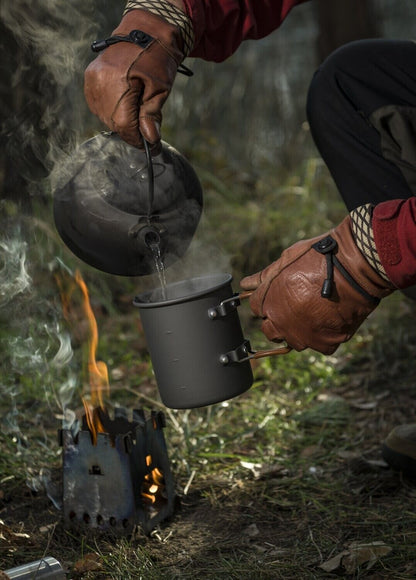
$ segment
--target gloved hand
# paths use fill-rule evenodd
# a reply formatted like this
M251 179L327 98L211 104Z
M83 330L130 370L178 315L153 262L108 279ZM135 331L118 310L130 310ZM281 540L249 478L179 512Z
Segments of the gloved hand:
M297 351L310 348L325 354L332 354L342 342L347 342L382 299L396 289L373 269L357 246L352 234L350 217L346 217L339 226L320 237L296 243L284 251L279 259L263 270L240 281L242 289L254 291L250 297L250 306L255 315L263 318L262 330L268 339L275 342L285 342Z
M161 16L145 10L133 9L126 13L119 25L113 32L113 36L127 36L133 31L140 31L151 37L144 37L143 47L133 43L124 41L112 44L103 50L95 60L90 63L85 72L84 83L84 91L87 102L92 112L98 116L111 130L119 134L122 139L134 146L143 147L142 139L138 129L154 150L159 148L162 117L161 109L169 94L178 68L185 56L186 49L183 40L181 27L170 23Z

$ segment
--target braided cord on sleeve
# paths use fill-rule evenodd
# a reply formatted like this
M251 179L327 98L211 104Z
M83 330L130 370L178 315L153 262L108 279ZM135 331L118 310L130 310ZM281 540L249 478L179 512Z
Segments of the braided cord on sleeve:
M189 17L181 10L167 0L128 0L124 11L123 16L128 12L135 9L139 9L147 11L162 17L168 22L173 25L179 27L184 45L184 53L185 57L191 52L194 42L194 33L192 23Z
M373 204L367 204L354 209L350 214L352 231L355 242L363 255L374 270L385 280L389 282L390 281L380 260L375 243L373 231L371 223L372 220Z

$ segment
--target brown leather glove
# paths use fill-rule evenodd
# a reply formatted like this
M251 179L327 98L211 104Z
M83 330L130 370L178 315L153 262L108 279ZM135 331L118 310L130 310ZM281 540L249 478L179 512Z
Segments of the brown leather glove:
M152 147L157 149L160 141L160 129L162 118L161 110L170 92L178 68L185 56L180 28L170 23L160 16L148 11L135 9L126 13L119 25L113 32L113 36L127 36L133 31L140 31L150 36L142 47L134 43L122 41L109 46L86 68L84 80L84 91L87 102L92 112L98 116L110 130L117 132L123 140L134 146L143 147L139 130Z
M253 290L250 300L251 309L255 315L263 318L262 330L268 339L275 342L285 342L297 351L310 348L325 354L332 354L342 342L347 342L382 299L396 289L372 268L356 245L351 229L350 217L346 217L339 226L320 237L298 242L283 252L282 257L263 270L242 280L241 287L245 290Z

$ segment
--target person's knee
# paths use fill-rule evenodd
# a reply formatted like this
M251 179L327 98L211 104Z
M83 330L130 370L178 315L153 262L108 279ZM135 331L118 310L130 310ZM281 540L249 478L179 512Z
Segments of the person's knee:
M306 104L306 113L308 122L312 132L318 131L323 123L326 123L325 109L327 105L327 99L336 92L336 88L332 82L328 82L328 76L323 71L321 66L315 73L309 86Z
M327 118L331 110L336 110L340 111L349 101L347 83L346 79L356 78L359 74L360 64L365 61L365 56L368 55L368 41L354 41L339 48L326 58L314 74L308 90L306 109L308 121L311 127L316 128L322 121L327 122Z
M392 60L391 66L394 66L394 45L393 41L381 39L370 39L354 41L340 47L327 57L319 67L314 75L309 87L307 99L307 115L310 123L315 123L318 111L318 121L325 107L331 109L337 106L339 111L359 99L361 94L365 92L364 99L369 91L362 91L368 84L371 76L370 93L380 85L385 86L388 82L388 75L380 65L380 61L385 62ZM399 47L409 46L405 43L400 43ZM373 103L369 103L370 109ZM366 106L365 102L361 105Z

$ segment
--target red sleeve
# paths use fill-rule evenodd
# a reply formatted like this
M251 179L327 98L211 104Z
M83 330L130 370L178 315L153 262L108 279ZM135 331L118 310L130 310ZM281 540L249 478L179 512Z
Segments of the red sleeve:
M202 58L211 61L221 62L234 53L243 40L250 39L257 39L267 36L283 22L292 7L308 0L184 0L187 12L193 23L195 38L194 48L190 56Z
M416 284L416 196L406 200L394 200L381 203L374 208L372 222L375 243L379 257L391 282L398 288L406 288Z

